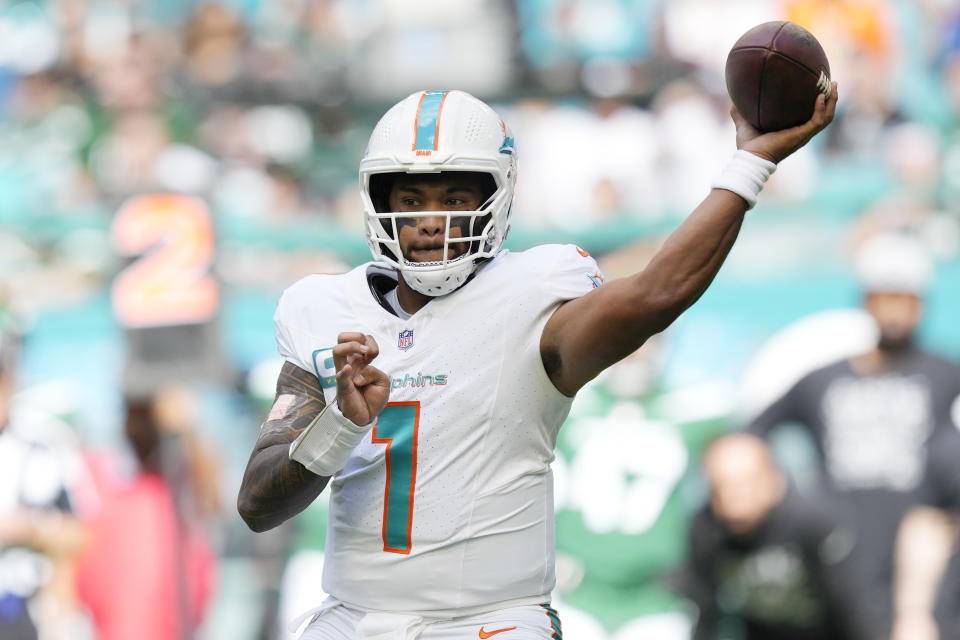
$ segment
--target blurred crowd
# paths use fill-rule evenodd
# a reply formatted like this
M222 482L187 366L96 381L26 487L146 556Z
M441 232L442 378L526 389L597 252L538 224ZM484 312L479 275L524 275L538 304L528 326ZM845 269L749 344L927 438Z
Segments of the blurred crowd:
M336 231L360 228L354 175L368 132L386 105L422 86L458 86L494 103L513 125L523 163L516 214L518 228L580 230L611 220L630 220L633 237L687 212L727 156L732 132L722 74L726 51L746 26L786 16L819 34L844 95L830 136L783 167L770 186L766 202L816 206L822 215L849 218L879 195L897 194L902 209L924 217L956 206L959 195L957 129L960 116L958 11L951 2L892 0L676 0L466 0L442 9L425 0L235 0L219 3L52 0L9 2L0 6L0 107L0 181L6 194L0 206L4 271L18 273L16 285L41 307L66 303L54 292L69 282L72 297L90 294L114 272L107 231L112 215L128 196L146 191L169 190L203 196L214 212L223 248L220 269L224 280L276 288L305 269L291 254L313 250L298 239L319 239L331 262L358 260L358 244ZM602 249L618 242L608 237L596 239Z
M0 574L0 622L15 620L29 602L33 617L47 620L46 637L105 638L151 624L160 637L281 637L322 557L322 504L294 525L254 538L242 531L231 507L243 462L276 380L269 312L281 289L308 272L340 270L365 260L356 170L371 128L387 106L419 88L462 88L493 104L515 131L520 169L511 248L546 241L575 241L601 258L608 277L636 270L659 240L701 197L734 148L723 72L726 53L742 31L765 20L793 19L819 36L840 86L838 116L827 132L778 168L725 271L746 284L820 276L817 285L834 285L853 249L878 232L910 232L943 270L960 260L960 7L948 0L226 0L221 1L25 0L0 3L0 330L26 339L0 343L0 428L15 384L23 424L39 437L36 472L49 480L29 505L57 512L48 537L31 539L37 520L0 524L0 560L17 567L19 582ZM762 314L721 297L699 303L705 310L584 391L561 438L557 467L560 612L578 638L689 637L702 590L679 586L677 569L686 562L685 531L708 495L698 459L716 436L747 424L734 399L744 370L773 330L841 299L837 289L803 288L808 303ZM144 240L120 229L118 212L141 195L171 192L197 199L205 226L192 258L216 280L203 335L137 333L145 327L115 322L108 291L133 256L174 241L164 230ZM207 339L223 339L231 373L183 389L183 372L156 354ZM74 395L94 396L95 411L81 416L55 382L70 367ZM769 486L779 471L749 444L731 454L751 461ZM650 453L611 464L605 457L625 438L637 438L633 450ZM137 603L162 602L164 606L118 607L117 584L142 590ZM956 323L939 312L940 337L960 354ZM106 369L125 363L142 381L135 390ZM723 447L715 448L705 475L723 478ZM745 401L756 414L773 396L764 389ZM690 358L712 340L716 361ZM76 381L83 377L113 386L92 390ZM19 359L26 366L18 384L9 372ZM809 362L809 353L794 349L781 356ZM170 609L179 615L152 623L149 616ZM85 553L78 565L58 562L80 550ZM956 268L940 290L956 290ZM34 597L47 584L53 600ZM10 554L24 545L41 554ZM635 559L610 558L618 548ZM760 378L783 377L761 367ZM205 360L227 358L214 348ZM8 443L24 426L3 433ZM757 498L776 504L783 494Z

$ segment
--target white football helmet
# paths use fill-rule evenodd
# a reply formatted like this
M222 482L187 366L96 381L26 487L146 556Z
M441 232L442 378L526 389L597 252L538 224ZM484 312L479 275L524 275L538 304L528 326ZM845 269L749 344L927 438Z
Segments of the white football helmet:
M417 291L430 296L446 295L460 287L479 266L498 253L509 230L509 217L516 180L516 160L513 136L501 118L487 104L463 91L421 91L407 97L388 110L375 127L360 165L360 184L365 216L366 237L375 260L386 262L399 270L407 284ZM491 175L495 189L477 211L390 212L386 210L390 181L377 176L401 173L436 173L454 171L476 172ZM434 262L415 262L404 257L398 242L398 218L427 217L446 217L443 260ZM451 243L468 243L467 251L452 259L447 259ZM462 237L450 238L451 221L454 217L460 227L466 229Z

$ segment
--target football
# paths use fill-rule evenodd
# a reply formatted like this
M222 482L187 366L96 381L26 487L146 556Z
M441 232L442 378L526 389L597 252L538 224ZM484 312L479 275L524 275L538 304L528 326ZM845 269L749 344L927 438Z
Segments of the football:
M733 103L746 120L757 129L764 132L784 129L804 123L812 116L817 95L830 93L830 68L825 52L816 38L803 27L788 21L773 21L758 25L742 35L732 47L726 61L725 76L728 93Z

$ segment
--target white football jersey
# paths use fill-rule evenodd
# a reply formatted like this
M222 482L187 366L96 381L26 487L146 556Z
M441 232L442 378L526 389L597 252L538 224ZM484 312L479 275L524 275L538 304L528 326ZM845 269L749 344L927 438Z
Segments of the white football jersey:
M328 403L336 400L332 349L340 332L357 331L373 335L381 351L373 364L392 378L389 402L372 429L330 483L330 506L322 588L350 607L433 616L458 615L548 601L554 582L553 488L550 466L557 435L572 402L555 388L544 370L538 346L544 325L559 303L584 295L603 281L595 261L574 245L545 245L521 253L501 252L460 289L432 301L406 321L380 306L368 282L370 274L393 274L377 263L367 263L343 275L314 275L297 282L282 295L275 317L279 352L291 362L318 376Z

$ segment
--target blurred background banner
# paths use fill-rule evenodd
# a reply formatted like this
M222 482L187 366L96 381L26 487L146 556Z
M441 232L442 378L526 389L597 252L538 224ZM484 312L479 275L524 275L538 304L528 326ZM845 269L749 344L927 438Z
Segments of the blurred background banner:
M0 318L22 336L15 408L55 423L83 459L73 481L78 512L96 522L113 487L141 487L133 503L150 510L170 503L181 533L166 540L187 565L168 577L181 626L170 632L210 639L286 638L285 622L317 602L326 513L323 499L281 529L254 537L232 508L244 464L273 393L278 367L271 316L282 289L309 273L343 271L367 259L356 171L370 131L385 108L417 89L467 90L494 106L514 130L520 175L507 248L518 251L543 242L574 242L599 258L608 280L640 270L664 238L703 197L735 148L722 70L728 49L745 30L765 20L792 19L818 35L841 91L837 118L826 132L779 166L712 288L673 327L582 391L559 442L557 463L558 605L569 638L687 638L693 614L671 581L685 561L685 531L706 493L696 462L710 439L735 427L808 369L869 345L873 335L851 264L862 241L880 231L909 231L920 239L935 263L919 343L956 360L960 355L960 9L950 0L237 0L225 1L17 0L0 3ZM182 486L157 487L125 484L156 462L182 465ZM82 601L63 625L76 637L108 637ZM812 463L804 442L786 444L786 456L800 482ZM641 452L610 461L613 451Z

